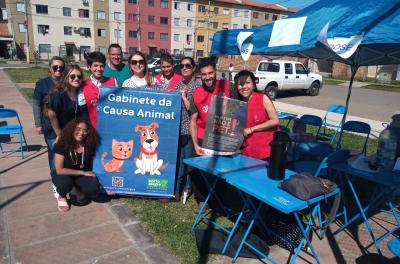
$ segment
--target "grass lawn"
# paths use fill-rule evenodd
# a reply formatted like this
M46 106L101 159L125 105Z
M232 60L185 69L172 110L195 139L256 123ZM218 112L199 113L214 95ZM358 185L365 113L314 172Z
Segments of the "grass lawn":
M49 74L47 68L33 67L31 68L8 68L4 69L12 78L16 83L36 83L37 80L47 77ZM89 73L88 71L84 69L83 71L85 80L88 77Z
M369 84L371 85L364 86L361 88L377 90L389 91L396 92L400 92L400 86L390 86L378 84Z
M35 67L31 67L33 68L6 68L5 70L13 79L16 83L34 83L38 80L40 79L48 76L48 72L47 68Z
M336 85L341 84L346 82L344 80L330 79L324 79L323 82L324 84L329 85Z

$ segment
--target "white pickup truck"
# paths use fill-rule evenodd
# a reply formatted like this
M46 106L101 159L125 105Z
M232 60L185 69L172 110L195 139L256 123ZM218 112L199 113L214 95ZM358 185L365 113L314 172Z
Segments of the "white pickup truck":
M273 100L276 98L279 91L288 90L305 90L307 94L314 96L318 95L319 91L323 83L321 75L309 72L301 63L293 61L275 60L271 61L267 60L261 60L258 64L255 76L257 81L257 90L265 93Z

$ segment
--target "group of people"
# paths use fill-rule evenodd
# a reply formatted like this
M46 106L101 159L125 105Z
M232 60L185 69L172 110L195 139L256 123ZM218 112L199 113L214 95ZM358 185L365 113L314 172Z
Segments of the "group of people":
M213 95L220 95L248 102L247 124L243 132L245 139L241 151L245 155L261 159L269 159L269 144L273 137L273 133L279 126L278 118L272 102L266 95L256 92L255 79L253 72L243 70L235 76L233 90L229 86L229 81L216 79L216 65L213 59L205 58L199 62L200 80L195 78L196 63L192 57L185 57L180 60L181 75L173 71L174 62L172 56L166 53L161 56L161 73L155 76L150 76L145 55L139 50L130 55L127 65L122 62L122 48L117 44L111 44L108 49L108 62L101 52L92 52L87 55L87 64L91 75L84 80L84 73L78 65L66 65L61 57L53 57L49 63L49 77L39 80L36 84L33 100L33 108L36 132L43 135L48 148L48 158L54 193L60 211L65 212L70 209L70 200L74 197L77 202L86 202L88 198L93 198L101 192L101 186L92 170L92 163L99 140L99 136L96 130L97 124L97 107L101 86L114 86L124 88L146 88L180 93L182 100L181 117L175 196L179 200L188 171L182 160L189 157L205 154L200 146L204 136L210 102Z

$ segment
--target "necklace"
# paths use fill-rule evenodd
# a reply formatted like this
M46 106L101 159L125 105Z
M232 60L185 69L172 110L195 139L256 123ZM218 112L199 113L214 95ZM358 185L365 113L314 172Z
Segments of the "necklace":
M72 165L77 166L75 165L79 165L79 168L84 168L84 162L83 164L84 158L84 146L83 149L82 154L81 161L79 164L78 156L79 152L78 154L75 150L74 153L73 151L74 155L72 155L72 152L69 152L72 163Z

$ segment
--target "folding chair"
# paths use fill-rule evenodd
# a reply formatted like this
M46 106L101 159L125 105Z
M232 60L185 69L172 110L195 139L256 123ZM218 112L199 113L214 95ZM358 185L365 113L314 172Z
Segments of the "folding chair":
M322 131L318 136L319 140L320 139L328 140L330 144L334 144L333 143L336 137L338 131L340 131L341 127L343 124L343 116L346 110L345 106L336 104L331 104L328 108L323 119L322 127ZM336 114L341 118L338 124L335 124L328 122L328 118ZM328 132L328 129L334 130L333 133Z
M388 241L387 245L389 249L395 256L400 257L400 238L396 237Z
M356 155L363 154L365 155L367 151L367 144L369 137L371 129L370 125L364 122L358 121L349 121L345 122L342 128L343 132L347 131L355 133L362 134L366 137L365 138L362 149L363 150L359 151L352 149L350 151L350 155L352 156ZM343 140L343 136L340 142L338 142L338 148L342 147Z
M26 148L28 146L27 145L25 137L21 123L18 114L15 109L7 108L0 108L0 118L5 119L11 118L15 118L18 122L18 123L1 126L0 127L0 135L6 135L19 134L19 142L20 146L19 148L11 149L3 149L3 144L17 144L17 142L0 142L0 146L1 152L15 152L20 151L22 160L24 157L24 153L23 155L24 148L23 144L24 142Z

